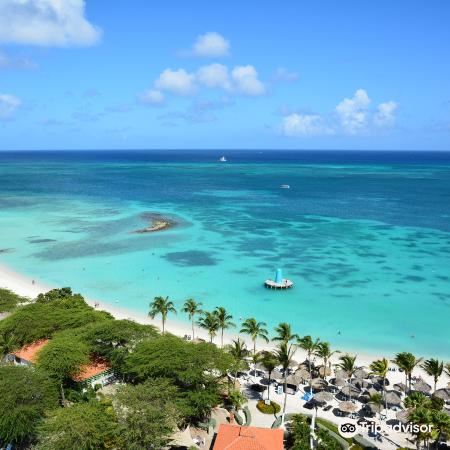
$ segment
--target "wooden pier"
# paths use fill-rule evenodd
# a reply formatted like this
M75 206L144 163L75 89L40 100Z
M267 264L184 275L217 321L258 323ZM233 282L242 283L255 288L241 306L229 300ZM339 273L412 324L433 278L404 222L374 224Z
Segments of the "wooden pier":
M281 282L277 282L269 279L264 282L264 286L267 288L274 289L288 289L293 288L294 284L291 280L287 279L283 279Z

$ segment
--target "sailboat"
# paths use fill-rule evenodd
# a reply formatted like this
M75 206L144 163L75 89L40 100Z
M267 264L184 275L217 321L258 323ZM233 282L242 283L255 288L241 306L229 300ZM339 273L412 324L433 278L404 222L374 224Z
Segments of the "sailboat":
M228 160L224 157L226 156L221 156L219 160L221 162L225 162Z

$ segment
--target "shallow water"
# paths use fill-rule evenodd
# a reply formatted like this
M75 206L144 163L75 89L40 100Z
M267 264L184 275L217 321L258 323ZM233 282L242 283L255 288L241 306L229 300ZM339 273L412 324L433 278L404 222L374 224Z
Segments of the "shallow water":
M375 352L408 350L427 355L450 357L450 154L426 154L374 153L370 156L350 152L318 153L299 152L227 153L229 163L217 163L218 154L205 152L176 153L150 152L0 153L0 261L23 273L50 284L69 285L87 296L146 313L149 301L156 295L170 296L178 307L190 296L202 301L206 309L221 305L233 312L236 322L251 315L272 327L281 321L289 321L298 333L314 335L330 341L334 347ZM178 219L176 228L158 233L136 234L132 232L147 225L142 216L146 211L167 214ZM285 292L268 291L261 285L280 266L286 276L295 282L295 288ZM292 189L280 189L280 184L289 184Z

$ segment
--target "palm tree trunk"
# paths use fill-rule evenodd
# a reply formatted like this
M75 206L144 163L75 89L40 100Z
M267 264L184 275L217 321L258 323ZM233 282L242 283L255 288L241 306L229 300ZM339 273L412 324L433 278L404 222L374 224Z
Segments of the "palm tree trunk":
M221 348L223 348L223 340L224 330L222 327L221 332Z
M194 334L194 316L192 316L192 340L193 340L195 339Z
M351 386L352 388L351 381L351 376L348 381L349 385L349 400L351 403Z
M286 410L287 400L287 367L285 368L284 379L284 397L283 412L282 421L281 425L284 425L285 419Z
M163 314L162 319L162 334L165 334L165 318Z
M270 401L270 388L271 376L271 372L273 371L269 371L268 384L268 401Z
M256 354L256 339L257 338L253 339L253 353L255 357Z

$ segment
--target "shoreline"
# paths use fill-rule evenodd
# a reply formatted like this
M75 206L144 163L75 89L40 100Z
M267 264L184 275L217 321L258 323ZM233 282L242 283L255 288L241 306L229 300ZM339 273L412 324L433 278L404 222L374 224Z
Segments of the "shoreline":
M51 286L38 280L34 280L34 285L32 278L17 272L11 269L3 263L0 263L0 288L6 288L22 296L32 299L36 298L39 293L44 293L56 287ZM144 324L150 324L161 330L161 322L158 318L152 319L142 313L134 311L109 303L103 299L94 299L84 297L86 302L93 307L98 304L97 310L102 310L108 312L118 320L128 319ZM369 352L362 352L349 349L340 349L341 353L332 357L331 363L335 364L340 356L347 353L357 355L357 367L361 366L368 367L370 363L377 359L384 357L390 360L395 356L388 352L381 354L381 352L377 354ZM190 323L177 320L172 317L166 321L166 329L168 332L181 337L192 334L192 329ZM234 339L240 338L246 341L247 347L251 350L252 344L248 336L228 331L224 332L224 345L229 344ZM257 350L272 350L276 347L273 342L266 343L263 341L257 340ZM195 327L195 336L203 339L208 342L209 338L206 331ZM306 359L306 352L298 348L294 357L295 360L300 362ZM433 385L432 377L428 376L422 369L419 368L415 371L428 383ZM390 372L390 377L396 376L394 382L404 381L404 374L397 372ZM442 376L439 385L446 387L447 383L450 382L450 377ZM220 346L220 334L219 332L214 341L216 345Z

